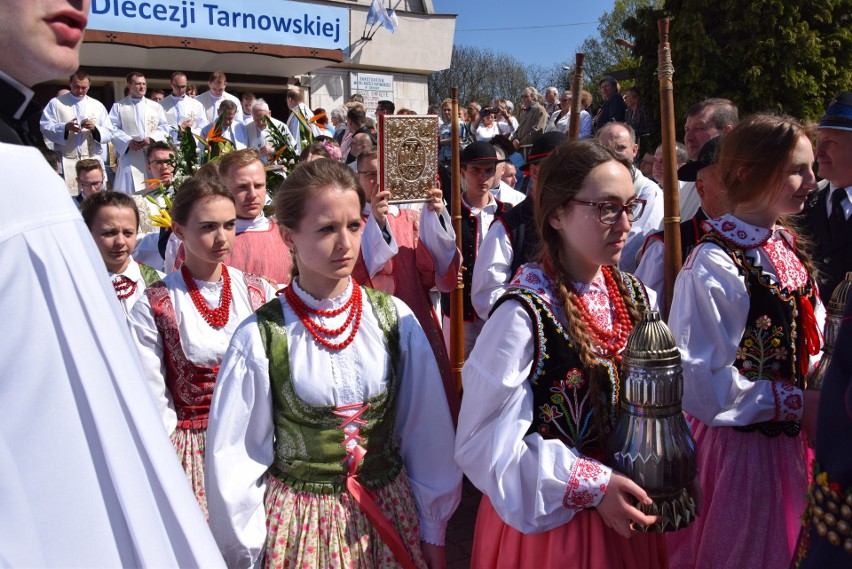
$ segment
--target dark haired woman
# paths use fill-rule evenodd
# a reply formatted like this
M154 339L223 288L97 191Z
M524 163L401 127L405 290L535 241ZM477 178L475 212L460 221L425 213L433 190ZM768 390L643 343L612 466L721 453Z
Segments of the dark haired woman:
M163 278L164 274L148 266L134 260L132 254L135 249L139 224L139 212L135 202L130 196L116 192L101 191L92 194L81 203L81 213L107 268L114 290L126 316L137 302L144 294L147 287Z
M181 186L172 208L173 230L183 243L186 257L180 269L150 287L134 307L129 317L131 329L148 380L168 433L177 451L202 510L207 512L203 462L208 414L219 365L230 340L239 323L270 298L274 297L275 289L262 279L227 266L222 262L229 255L235 236L236 216L233 196L219 182L209 179L190 179Z
M297 274L281 296L261 308L238 329L225 356L211 411L207 465L211 529L229 566L236 567L295 567L443 568L446 524L459 501L461 474L452 457L453 428L438 367L429 342L411 310L395 297L359 286L350 276L359 255L365 197L349 167L326 158L299 164L276 193L276 215L283 239L294 255Z
M478 568L654 568L667 566L663 536L635 532L633 523L650 524L657 520L634 508L632 500L651 503L644 489L608 467L607 440L616 419L620 387L620 354L641 310L651 304L642 285L635 277L618 272L617 264L632 223L642 215L645 204L635 196L629 165L609 150L592 142L570 141L561 145L543 162L535 192L535 221L543 242L537 263L523 265L490 316L463 370L464 392L457 436L456 459L469 479L484 493L477 518L471 567Z

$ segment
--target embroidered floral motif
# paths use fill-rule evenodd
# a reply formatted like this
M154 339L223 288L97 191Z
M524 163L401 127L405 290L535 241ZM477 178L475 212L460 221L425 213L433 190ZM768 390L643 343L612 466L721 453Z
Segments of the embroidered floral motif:
M542 405L541 410L540 417L543 421L548 422L554 421L562 416L562 412L560 411L558 407L550 405Z
M585 382L584 375L575 368L568 372L566 379L554 381L550 389L551 395L550 400L554 405L545 404L540 407L540 417L543 421L542 428L546 434L552 434L558 437L570 446L581 450L589 446L597 437L590 437L590 430L592 411L589 400L589 391L585 389L581 398L579 389Z
M726 232L730 232L734 230L736 227L734 223L730 221L724 221L722 225L722 230Z
M806 285L809 281L807 272L803 264L791 248L785 239L778 239L767 242L763 247L776 271L780 285L788 289L792 289Z
M802 398L798 395L790 395L784 399L784 404L791 409L797 410L802 407Z
M555 307L562 307L562 302L554 288L554 284L550 276L536 263L530 263L521 266L510 283L510 288L517 288L532 292L539 296L551 305Z
M747 237L748 236L746 232L742 230L740 230L736 232L737 237L738 237L741 239L745 240Z
M744 335L744 339L737 351L737 359L742 362L741 369L742 375L752 380L762 379L781 380L781 362L789 357L788 348L781 346L784 329L780 326L773 326L770 318L765 314L756 319L754 326L747 326Z
M578 368L573 368L567 373L566 378L569 386L573 389L580 389L584 385L585 381L584 375Z
M584 457L578 457L572 469L563 499L563 506L567 508L577 510L593 506L603 495L606 491L610 474L609 470L604 468L600 463Z
M801 392L797 387L786 381L775 381L772 386L775 399L776 413L776 421L796 421L801 418L803 406Z

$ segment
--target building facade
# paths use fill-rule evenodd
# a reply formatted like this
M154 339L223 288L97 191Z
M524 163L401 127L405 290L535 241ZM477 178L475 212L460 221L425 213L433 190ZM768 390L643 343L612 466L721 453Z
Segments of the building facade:
M169 77L174 70L184 71L200 92L207 90L207 78L213 70L223 70L228 76L227 91L238 96L247 90L269 101L274 115L283 119L287 112L283 91L292 86L301 87L308 107L331 109L345 102L355 91L363 94L370 113L376 100L388 98L399 106L425 113L428 105L427 76L450 65L456 16L435 14L431 0L383 0L386 9L395 7L395 31L366 23L372 0L336 0L305 2L285 0L92 0L92 10L81 54L81 66L92 75L92 95L109 106L124 95L126 73L138 70L146 74L149 92L153 89L169 90ZM41 98L48 99L66 79L58 78L55 84L42 86Z

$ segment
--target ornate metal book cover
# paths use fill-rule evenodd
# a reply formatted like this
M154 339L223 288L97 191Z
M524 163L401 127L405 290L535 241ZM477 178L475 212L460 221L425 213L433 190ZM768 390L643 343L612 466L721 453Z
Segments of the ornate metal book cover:
M437 154L438 118L434 115L384 115L379 117L379 184L381 190L391 191L390 203L399 203L427 201L429 189L436 187L438 158Z

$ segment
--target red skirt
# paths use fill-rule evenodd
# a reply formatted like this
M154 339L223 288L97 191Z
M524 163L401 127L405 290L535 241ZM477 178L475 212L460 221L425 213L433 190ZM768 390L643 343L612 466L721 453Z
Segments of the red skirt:
M472 569L500 568L513 569L575 569L664 569L668 567L668 558L664 535L656 533L636 533L628 540L606 526L596 511L582 510L569 522L546 532L531 534L524 534L505 524L496 512L487 496L483 496L479 509L476 523L471 564Z

